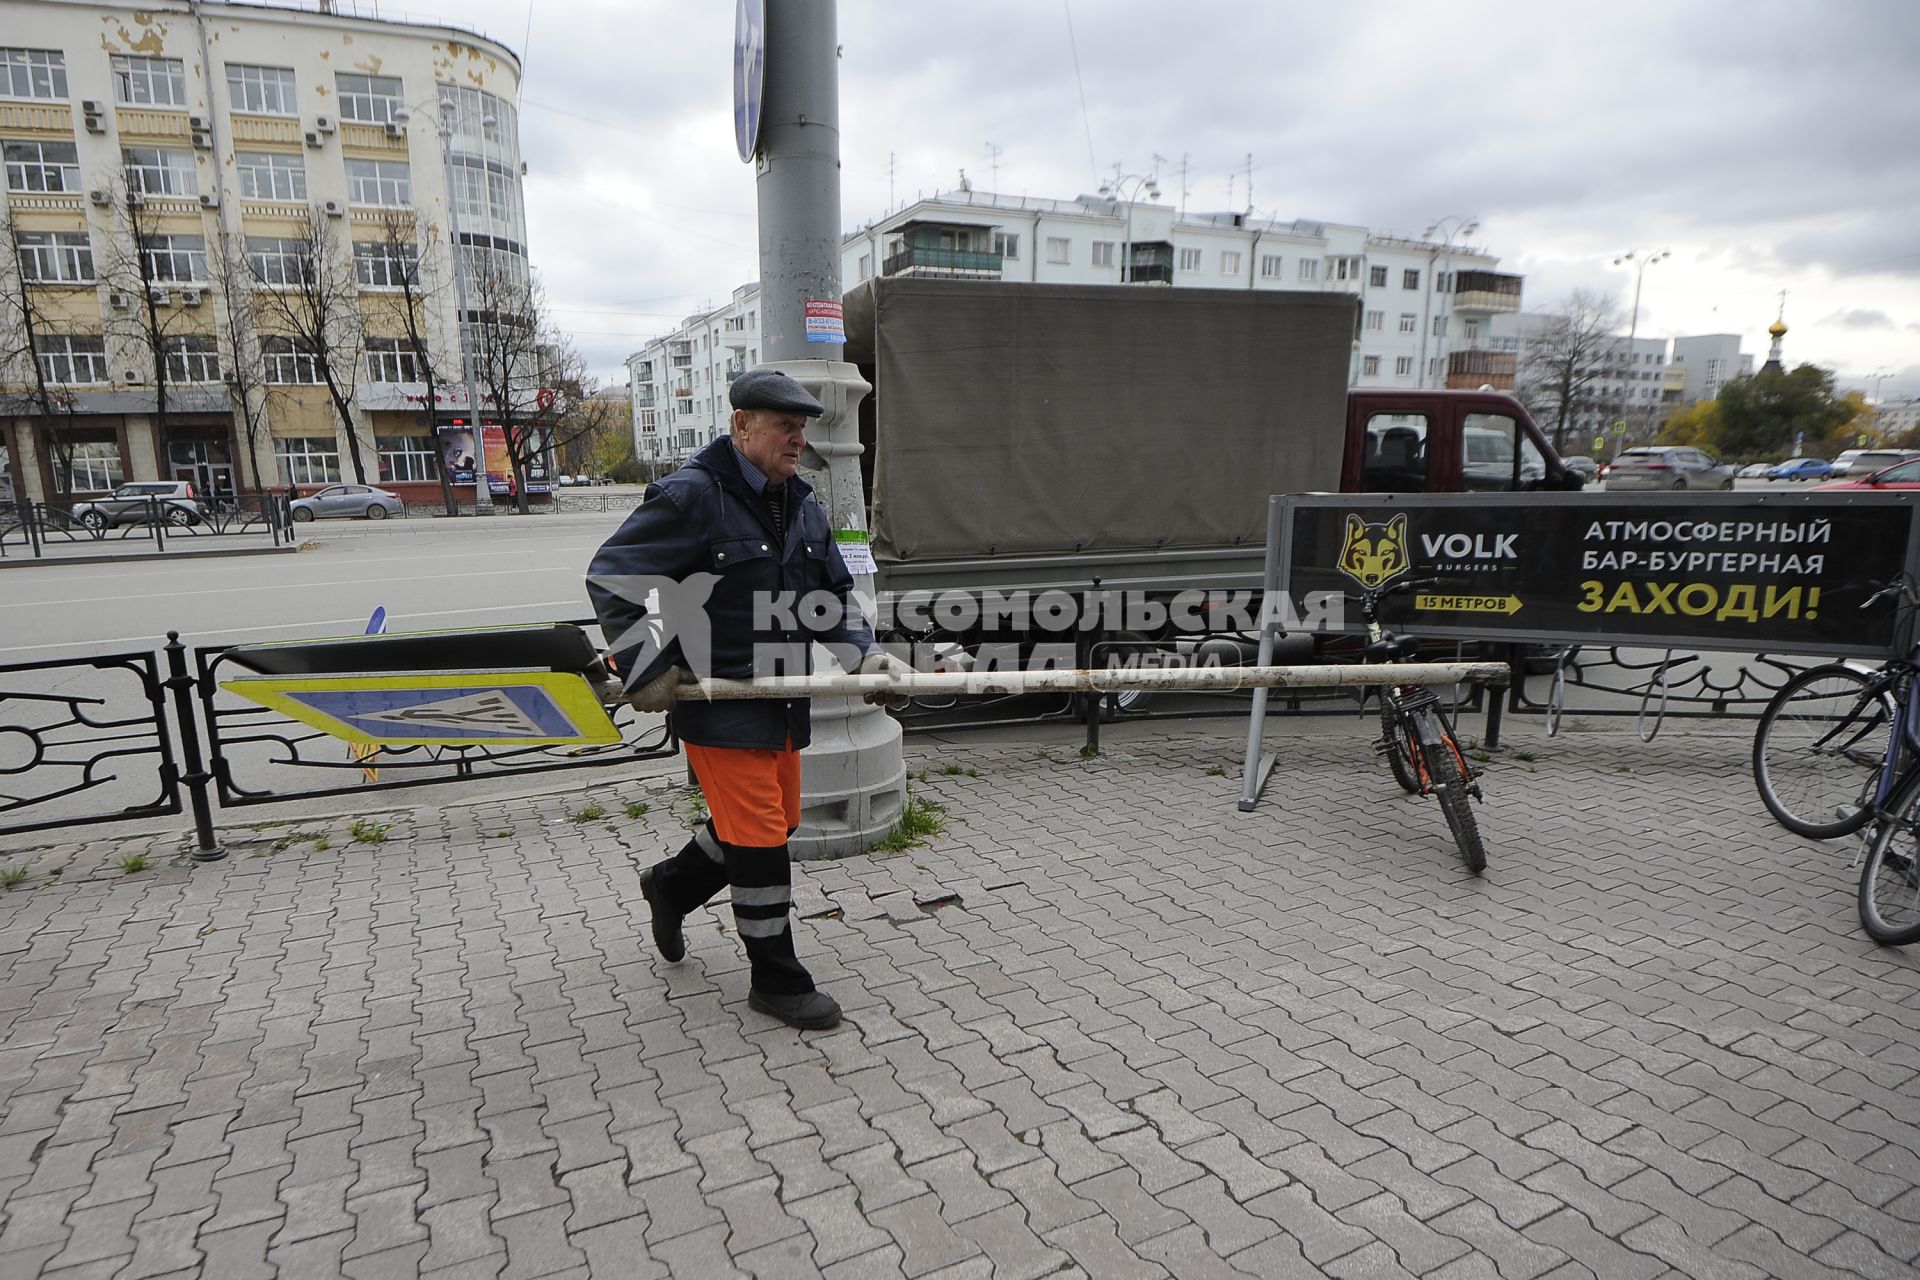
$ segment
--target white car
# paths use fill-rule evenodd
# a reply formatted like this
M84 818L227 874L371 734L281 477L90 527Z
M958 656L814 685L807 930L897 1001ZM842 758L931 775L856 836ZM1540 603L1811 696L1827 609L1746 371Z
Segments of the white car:
M289 505L292 519L301 522L330 517L364 518L379 520L404 512L404 501L393 493L366 485L338 484L326 487L311 495L293 500Z

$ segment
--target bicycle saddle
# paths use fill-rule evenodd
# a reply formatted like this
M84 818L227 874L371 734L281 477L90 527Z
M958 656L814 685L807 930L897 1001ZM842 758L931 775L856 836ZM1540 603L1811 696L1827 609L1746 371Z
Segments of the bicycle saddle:
M1420 641L1415 637L1389 634L1376 641L1369 643L1364 650L1364 659L1369 662L1392 662L1410 659L1417 651Z

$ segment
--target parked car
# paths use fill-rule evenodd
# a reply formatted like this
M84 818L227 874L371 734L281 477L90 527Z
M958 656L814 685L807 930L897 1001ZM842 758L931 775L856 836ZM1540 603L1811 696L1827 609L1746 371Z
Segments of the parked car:
M1599 478L1600 467L1591 457L1580 455L1561 458L1569 472L1579 475L1584 484L1592 484Z
M570 487L576 484L575 476L564 472L559 474L558 479L558 485L565 487Z
M1779 464L1767 472L1767 478L1774 480L1786 480L1799 481L1824 479L1833 472L1833 464L1824 459L1813 457L1799 457Z
M1837 479L1817 486L1820 491L1838 490L1911 489L1920 488L1920 458L1910 458L1904 461L1868 474Z
M339 484L326 487L311 495L295 499L289 504L292 519L303 522L329 517L363 517L376 520L403 513L405 503L394 493L369 486L353 484Z
M1609 491L1637 489L1732 489L1734 481L1733 469L1697 449L1678 446L1647 446L1628 449L1618 457L1608 473L1606 486Z
M1894 449L1855 449L1844 451L1835 458L1829 475L1836 477L1855 475L1863 476L1886 468L1916 456L1914 451Z
M1769 478L1769 474L1776 464L1761 462L1747 465L1739 470L1736 475L1736 479L1758 479Z
M71 509L72 518L90 529L99 530L124 524L164 522L170 526L183 527L198 524L207 518L206 508L196 497L191 483L182 481L151 481L124 483L106 497L76 502Z

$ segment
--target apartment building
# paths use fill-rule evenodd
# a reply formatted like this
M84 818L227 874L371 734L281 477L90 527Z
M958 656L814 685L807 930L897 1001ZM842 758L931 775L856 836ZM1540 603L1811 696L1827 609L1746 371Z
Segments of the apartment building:
M1741 338L1734 334L1711 334L1676 338L1673 342L1672 363L1684 376L1678 399L1688 404L1715 399L1726 382L1754 373L1753 355L1741 353Z
M1184 213L1163 204L1084 195L1071 199L1036 199L962 189L922 200L843 239L842 281L849 289L876 275L1217 289L1338 291L1360 299L1349 382L1359 386L1512 388L1514 355L1493 349L1491 318L1520 310L1522 277L1497 271L1499 258L1478 249L1376 232L1360 226L1303 220L1281 221L1237 213ZM724 376L758 362L758 293L748 284L721 308L691 318L630 358L638 454L662 460L683 456L725 430Z
M0 469L26 497L99 492L126 480L187 478L208 492L356 479L437 496L441 458L454 462L456 490L500 489L481 436L454 353L473 352L481 310L460 315L453 286L456 231L460 269L525 279L527 256L516 104L521 65L511 48L457 28L260 5L149 0L7 0L0 38L0 144L5 156L4 218L18 253L0 380ZM334 255L349 274L336 325L353 369L333 371L348 400L344 417L322 377L322 357L282 305L318 253ZM415 312L439 371L433 405L401 315L402 273L429 285ZM33 342L19 331L32 314Z

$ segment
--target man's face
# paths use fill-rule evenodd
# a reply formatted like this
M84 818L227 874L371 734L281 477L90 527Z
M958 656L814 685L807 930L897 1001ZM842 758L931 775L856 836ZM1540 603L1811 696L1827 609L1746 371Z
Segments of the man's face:
M735 410L732 419L732 433L735 444L742 454L766 475L770 483L783 483L796 473L801 452L806 444L805 431L808 419L803 413L768 410Z

